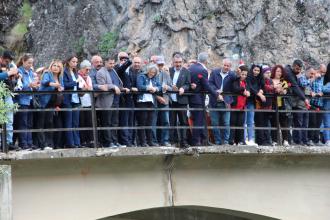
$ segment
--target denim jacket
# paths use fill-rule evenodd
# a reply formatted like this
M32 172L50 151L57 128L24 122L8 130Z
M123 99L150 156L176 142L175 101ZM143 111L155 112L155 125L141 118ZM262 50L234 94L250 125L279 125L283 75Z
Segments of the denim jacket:
M41 83L41 87L40 85L39 91L55 91L55 87L50 86L50 83L55 83L55 81L54 76L52 72L45 72L42 76ZM50 100L52 95L50 94L43 94L39 95L41 107L44 108L45 108ZM63 88L63 77L60 77L59 79L62 86Z
M139 74L137 78L137 87L139 91L147 91L147 87L150 83L151 80L151 82L153 87L156 87L157 91L161 91L161 86L159 82L158 77L154 76L153 78L150 78L144 73L140 74ZM138 102L143 100L143 94L139 94L138 97ZM154 95L153 97L154 101L154 105L156 105L157 101Z
M330 82L327 83L323 86L322 91L325 95L329 95L330 93ZM330 99L328 98L324 98L323 100L323 104L324 110L330 110Z
M20 74L22 77L22 85L23 83L22 91L32 91L32 88L29 87L30 83L32 83L34 79L33 72L31 68L29 71L26 71L22 66L18 68L19 75ZM21 94L17 96L17 101L19 105L25 105L29 106L31 102L32 98L32 95L28 94Z

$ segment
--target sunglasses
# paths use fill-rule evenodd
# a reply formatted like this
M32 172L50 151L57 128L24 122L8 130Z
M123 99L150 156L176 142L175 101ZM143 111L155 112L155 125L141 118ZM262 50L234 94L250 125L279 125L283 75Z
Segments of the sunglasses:
M123 60L128 60L128 57L121 57L118 59Z

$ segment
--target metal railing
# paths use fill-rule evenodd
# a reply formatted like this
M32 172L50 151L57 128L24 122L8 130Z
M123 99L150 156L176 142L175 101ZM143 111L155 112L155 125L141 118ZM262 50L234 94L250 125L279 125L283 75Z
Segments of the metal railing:
M276 127L253 127L253 130L276 130L277 134L277 140L280 140L282 130L309 130L307 131L316 130L330 130L330 128L304 128L284 127L280 127L280 113L308 113L312 111L308 110L283 110L279 109L277 101L276 101L278 97L293 97L293 94L282 95L274 94L265 94L266 97L275 99L273 100L274 108L272 109L252 109L254 110L246 109L240 110L228 108L209 108L205 106L201 108L190 108L187 104L187 108L160 108L156 107L150 108L140 108L136 107L128 108L124 107L112 108L97 108L95 105L95 99L96 98L91 98L91 107L89 108L82 107L74 108L62 108L58 109L50 108L26 109L20 109L16 112L33 112L48 111L52 112L57 111L57 112L74 111L90 111L92 116L92 127L68 128L37 129L17 130L7 130L5 124L1 125L0 131L1 133L1 141L2 151L6 153L9 151L6 140L7 132L20 133L25 132L29 132L33 133L38 132L52 132L75 131L93 131L93 147L95 148L99 147L98 132L104 130L122 130L129 129L129 130L148 129L205 129L206 131L210 129L225 129L229 127L225 126L211 126L207 124L207 112L220 111L227 112L242 111L247 112L251 111L256 112L260 112L275 113ZM177 111L181 110L190 111L203 111L205 124L202 126L158 126L145 126L117 127L99 127L97 123L97 111L104 111L102 110L135 111L135 112L142 111ZM61 92L53 91L15 91L16 95L22 94L31 95L59 94L71 94L76 93L83 94L87 93L94 97L98 94L110 93L114 95L114 91L86 91L88 90L70 91L66 90ZM163 95L163 93L161 92L152 93L139 91L137 92L131 92L127 95L135 95L134 96L142 94ZM185 92L183 96L189 96L198 94L198 93L192 92ZM247 127L243 126L236 127L230 126L230 129L247 129ZM222 96L238 96L238 94L228 93L223 93ZM319 110L313 112L320 113L330 113L330 111ZM167 91L166 94L178 94L178 92L171 91ZM200 94L211 95L207 92L198 92ZM330 95L325 95L321 98L330 98ZM121 94L126 95L123 91Z

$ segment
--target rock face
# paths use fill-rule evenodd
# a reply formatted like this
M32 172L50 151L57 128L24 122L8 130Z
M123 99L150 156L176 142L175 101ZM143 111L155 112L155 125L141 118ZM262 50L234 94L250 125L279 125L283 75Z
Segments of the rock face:
M145 58L153 54L164 54L169 62L170 55L175 51L183 52L187 58L195 58L197 53L201 51L209 51L215 66L222 58L227 57L237 61L240 57L247 62L268 63L291 63L294 58L302 58L306 63L329 62L330 40L330 0L316 0L312 1L302 0L202 0L197 1L179 0L92 0L44 0L42 1L31 1L33 8L33 16L29 26L29 33L27 37L29 47L28 50L36 55L38 64L47 65L52 58L63 58L72 53L77 52L86 57L99 52L100 48L107 49L107 44L113 44L116 50L123 49L138 53Z
M0 5L0 46L4 45L5 43L5 37L6 35L18 20L20 16L19 9L22 5L22 0L18 0L14 1L10 0L1 0Z

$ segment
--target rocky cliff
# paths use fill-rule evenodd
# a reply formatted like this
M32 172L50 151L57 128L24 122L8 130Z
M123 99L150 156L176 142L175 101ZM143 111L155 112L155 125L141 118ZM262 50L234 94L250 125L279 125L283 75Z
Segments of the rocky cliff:
M330 40L330 0L288 0L201 0L197 1L179 0L57 0L29 1L32 6L32 17L28 25L28 32L24 36L29 51L35 53L38 64L47 64L51 58L62 58L71 53L75 52L87 57L99 52L103 54L121 49L139 53L142 56L149 56L153 54L163 54L168 57L175 51L181 51L189 58L194 58L199 51L209 51L212 56L213 61L217 62L225 56L235 60L242 58L247 62L286 63L290 62L295 58L301 58L310 63L329 62ZM10 25L0 10L1 31Z

